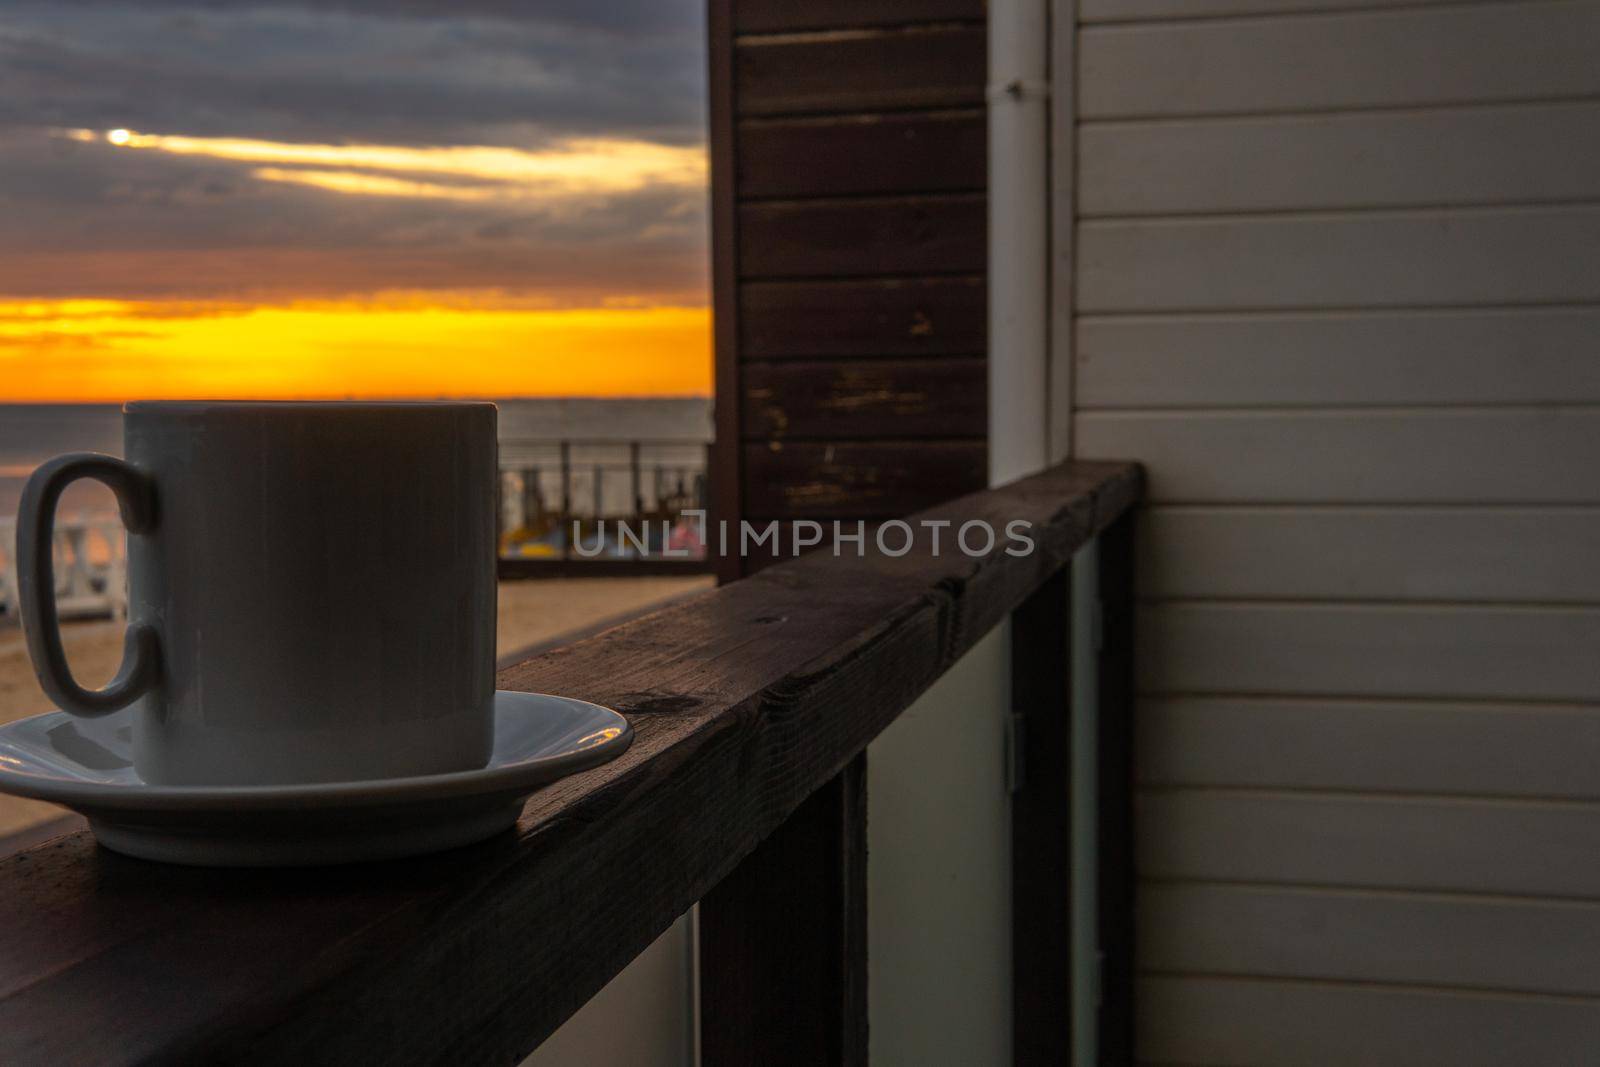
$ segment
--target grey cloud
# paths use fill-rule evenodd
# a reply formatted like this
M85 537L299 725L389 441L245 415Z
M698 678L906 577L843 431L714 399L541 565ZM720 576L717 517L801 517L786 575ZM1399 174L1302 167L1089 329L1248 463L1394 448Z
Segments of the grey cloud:
M700 27L704 19L704 0L457 0L448 3L439 0L245 0L144 0L142 6L207 11L234 11L272 7L431 19L478 17L598 29L629 36L692 32ZM57 0L57 7L91 9L105 6L105 0Z
M58 4L26 0L0 11L0 123L129 127L159 131L308 140L524 144L554 137L603 132L681 143L699 140L703 129L704 63L698 23L669 32L628 31L559 18L582 5L529 5L540 17L509 20L472 14L432 18L406 17L376 3L312 9L305 5Z
M71 127L337 143L494 144L529 147L567 136L629 136L683 145L704 141L703 15L692 0L628 0L621 2L474 0L448 5L409 0L346 0L340 3L159 0L111 4L84 0L12 0L0 11L0 295L230 296L245 293L351 293L396 287L494 287L579 302L613 294L672 293L693 301L705 288L704 192L671 187L574 201L477 203L343 195L254 179L248 165L66 141L50 130Z

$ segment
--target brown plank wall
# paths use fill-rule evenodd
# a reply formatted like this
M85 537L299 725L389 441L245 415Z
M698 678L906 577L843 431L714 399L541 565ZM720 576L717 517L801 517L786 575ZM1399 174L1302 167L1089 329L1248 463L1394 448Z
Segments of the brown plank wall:
M710 17L714 309L717 374L717 445L713 473L713 510L726 520L883 520L982 487L986 477L986 334L985 13L983 0L711 0ZM723 581L748 573L761 562L728 558L718 568Z

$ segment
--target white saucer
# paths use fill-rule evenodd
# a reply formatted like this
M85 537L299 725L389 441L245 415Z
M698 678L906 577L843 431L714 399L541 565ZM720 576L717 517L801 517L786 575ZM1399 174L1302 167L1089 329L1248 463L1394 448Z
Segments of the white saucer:
M87 720L56 711L0 726L0 792L51 801L83 813L101 845L144 859L203 866L290 866L360 862L420 854L471 844L511 827L527 795L556 778L603 763L627 750L633 731L620 713L582 701L546 695L498 691L495 700L495 743L488 765L478 770L406 778L282 786L209 787L148 785L139 778L132 765L130 710Z

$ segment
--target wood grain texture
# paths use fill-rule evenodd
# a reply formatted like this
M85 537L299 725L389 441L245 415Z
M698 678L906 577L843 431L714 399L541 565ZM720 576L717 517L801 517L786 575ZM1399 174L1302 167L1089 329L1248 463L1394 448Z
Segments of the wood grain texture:
M969 110L953 112L863 115L824 119L748 122L740 130L739 179L741 197L788 198L982 190L986 183L986 125L983 111Z
M1163 789L1142 791L1139 798L1139 869L1144 878L1491 894L1600 900L1600 807L1588 802L1482 800L1223 790Z
M1139 710L1139 780L1146 785L1256 788L1600 800L1600 780L1593 771L1600 762L1600 706L1422 700L1180 696L1142 699Z
M1151 508L1143 515L1140 572L1141 595L1148 598L1600 603L1600 569L1591 566L1600 537L1600 507L1508 508L1191 506Z
M699 907L701 1063L705 1067L732 1067L753 1064L804 1067L822 1063L864 1067L868 1060L867 947L867 821L866 755L862 752L836 777L816 791L703 899Z
M709 161L711 232L710 247L714 389L713 412L716 440L724 445L711 447L708 456L709 516L712 522L737 523L743 516L741 450L726 445L739 437L739 396L740 325L736 171L737 154L733 65L733 22L738 5L732 0L707 0ZM726 582L742 577L744 570L738 557L721 556L714 563L719 581Z
M1085 316L1076 322L1076 389L1083 408L1564 404L1600 401L1600 362L1587 355L1600 328L1600 307L1552 307L1311 313Z
M963 277L745 283L740 290L741 351L745 359L819 358L841 356L871 356L981 355L986 349L986 287L982 276Z
M871 30L740 42L735 61L738 107L742 115L767 115L859 112L982 105L986 66L986 34L982 25L957 25L903 29Z
M742 371L743 434L748 438L771 439L802 438L870 439L875 438L984 438L987 425L987 363L981 359L790 362L748 365Z
M1078 230L1077 302L1082 312L1383 308L1439 305L1589 303L1600 301L1600 272L1594 269L1595 249L1600 247L1600 206L1573 206L1086 222Z
M809 202L761 202L743 205L739 213L739 256L742 274L746 279L806 276L847 276L982 272L986 267L986 198L980 194Z
M868 442L747 444L745 450L747 515L764 518L889 518L964 492L971 492L987 482L985 441Z
M1445 605L1281 604L1253 602L1189 602L1146 606L1140 611L1141 689L1145 693L1280 694L1600 702L1600 621L1600 607L1516 607Z
M795 3L743 0L729 7L732 31L712 65L727 84L720 98L740 120L713 136L713 157L735 180L737 208L715 236L731 245L717 261L734 264L731 284L719 301L719 470L738 479L725 493L747 515L790 518L886 518L980 486L986 346L986 8L974 0L931 0ZM756 453L739 445L740 438L846 440L839 452ZM963 357L949 366L913 367L904 359ZM746 573L760 561L724 559L724 571ZM911 441L941 439L917 457L906 448ZM874 364L857 369L824 363L847 357ZM791 361L797 366L761 368L761 361Z
M1251 113L1507 101L1600 94L1600 67L1594 63L1594 41L1600 37L1600 8L1586 0L1550 0L1515 4L1468 4L1276 19L1203 20L1083 29L1079 46L1079 115L1086 118Z
M1127 464L1077 464L949 504L929 517L1035 520L1040 549L1029 557L914 554L899 559L807 556L501 672L500 688L560 692L620 708L637 730L632 748L610 764L557 782L530 799L515 832L471 849L400 863L307 871L225 872L177 868L119 858L80 834L0 862L0 1062L510 1062L529 1051L714 885L1093 533L1134 503L1140 472Z
M1140 899L1140 966L1157 971L1264 977L1366 981L1582 996L1600 996L1600 977L1592 963L1600 951L1600 904L1253 886L1163 883L1143 886Z
M1075 422L1078 455L1138 455L1151 466L1151 499L1163 503L1504 504L1593 504L1595 497L1593 472L1600 441L1600 408L1423 409L1117 413L1079 412Z
M1410 1067L1501 1067L1513 1063L1533 1067L1558 1067L1585 1062L1600 1040L1600 1005L1593 1000L1499 995L1399 987L1160 976L1141 981L1141 996L1150 1009L1141 1017L1139 1048L1141 1062L1180 1065L1246 1064L1292 1064L1296 1067L1348 1067L1352 1064L1404 1063Z
M742 33L765 33L891 25L921 22L942 22L962 20L980 22L985 18L985 0L741 0L737 6L737 30Z
M1083 216L1522 203L1592 199L1600 188L1600 101L1571 102L1431 110L1189 121L1085 124L1080 130L1079 205Z
M0 836L0 858L40 845L57 837L87 829L87 822L83 816L70 812L63 812L42 821L20 828Z

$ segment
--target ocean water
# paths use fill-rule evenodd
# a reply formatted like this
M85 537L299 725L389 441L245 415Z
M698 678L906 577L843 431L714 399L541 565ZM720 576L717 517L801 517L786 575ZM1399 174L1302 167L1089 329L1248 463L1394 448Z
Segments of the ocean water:
M651 447L691 451L712 438L711 404L708 398L521 398L497 400L503 456L543 454L559 442L652 442ZM39 463L59 453L86 450L120 454L122 439L120 405L0 405L0 516L14 516L24 481ZM109 492L94 483L80 482L70 488L60 504L62 514L114 510ZM592 444L584 446L592 451L606 447Z

